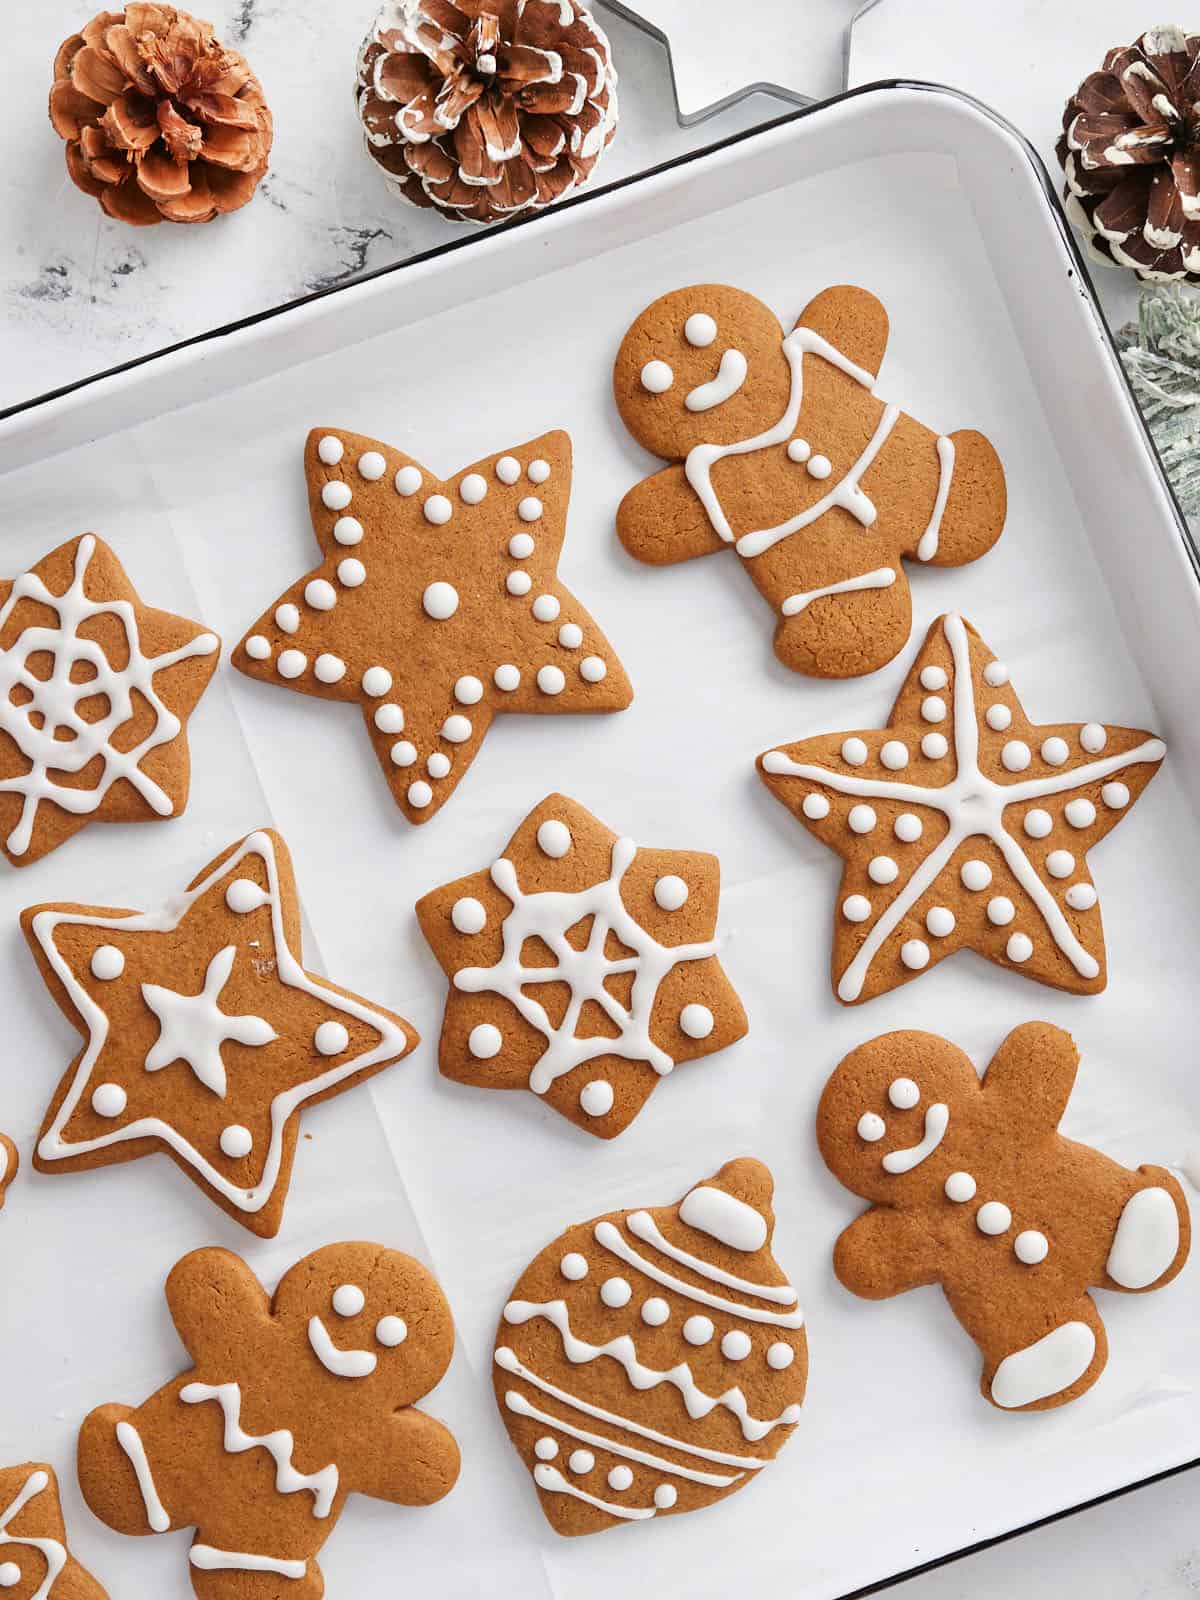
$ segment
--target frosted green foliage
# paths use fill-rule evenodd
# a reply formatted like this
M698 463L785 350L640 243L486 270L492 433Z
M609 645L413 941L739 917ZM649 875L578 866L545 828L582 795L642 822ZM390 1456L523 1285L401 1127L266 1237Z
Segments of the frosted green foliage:
M1116 340L1122 361L1169 478L1186 515L1200 518L1200 298L1178 284L1149 286L1141 292L1138 321L1117 332Z

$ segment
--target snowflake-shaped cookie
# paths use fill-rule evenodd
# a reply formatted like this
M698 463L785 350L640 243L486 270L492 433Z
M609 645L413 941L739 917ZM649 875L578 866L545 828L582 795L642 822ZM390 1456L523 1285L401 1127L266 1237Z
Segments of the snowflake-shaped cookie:
M279 1231L304 1104L332 1097L408 1054L418 1037L403 1020L306 971L301 963L300 910L290 858L279 836L263 830L230 847L162 911L140 913L67 904L32 907L22 915L22 927L49 987L87 1042L54 1096L40 1135L33 1164L44 1173L83 1170L163 1150L229 1214L257 1234L270 1237Z
M217 666L220 640L198 623L144 606L111 549L90 533L57 548L22 576L0 588L0 848L15 866L36 861L91 821L140 821L179 815L187 802L190 763L183 727Z
M440 1048L440 1071L456 1081L492 1088L529 1088L577 1125L602 1138L613 1138L629 1125L659 1081L682 1062L713 1053L745 1035L746 1015L718 960L719 864L711 854L638 848L629 838L619 838L580 805L562 795L551 795L529 814L493 867L434 890L416 905L421 928L451 981Z
M1106 983L1103 931L1086 853L1117 824L1157 771L1166 747L1147 732L1098 724L1033 725L1009 683L1009 672L962 617L947 615L934 622L883 730L824 735L765 753L757 764L767 786L811 831L846 860L835 922L833 973L835 993L846 1004L869 999L911 979L963 946L1041 982L1076 993L1098 993Z
M555 432L470 466L445 483L409 456L363 436L315 429L308 438L306 464L312 520L325 559L260 618L233 654L234 664L246 674L315 696L357 704L394 797L410 823L427 822L450 796L475 757L494 716L501 713L611 712L627 708L633 695L625 672L598 626L556 576L571 485L571 445L567 433Z

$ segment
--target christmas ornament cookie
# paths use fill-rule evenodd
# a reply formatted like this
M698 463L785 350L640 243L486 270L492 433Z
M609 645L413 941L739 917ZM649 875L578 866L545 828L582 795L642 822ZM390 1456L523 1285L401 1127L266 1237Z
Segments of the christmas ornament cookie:
M14 866L37 861L91 821L143 821L180 815L187 802L190 768L184 725L216 669L221 641L201 625L144 604L112 550L90 533L59 547L14 581L0 583L0 735L0 848Z
M911 635L911 600L902 558L939 566L958 566L985 555L1001 534L1006 512L1005 474L990 442L976 431L940 435L875 396L874 387L888 339L888 315L876 297L859 288L836 286L816 295L788 336L770 309L744 291L714 284L672 291L643 311L624 337L613 374L617 406L628 429L647 450L673 464L630 489L618 509L617 532L630 554L653 565L674 563L733 547L778 618L773 648L791 670L833 679L870 673L895 657Z
M450 1362L454 1339L450 1310L436 1281L416 1260L376 1244L343 1242L315 1251L291 1268L270 1298L241 1258L223 1249L199 1249L180 1260L166 1280L167 1305L193 1366L137 1407L103 1404L84 1420L78 1443L79 1484L94 1515L119 1533L143 1536L191 1527L190 1577L199 1600L320 1600L326 1589L316 1558L353 1492L407 1506L431 1505L451 1491L459 1471L459 1451L451 1433L414 1404L439 1383Z
M315 430L308 439L306 462L312 520L324 559L265 612L234 652L234 664L247 675L321 698L357 704L396 802L411 823L425 822L441 808L473 761L494 716L503 713L619 712L633 699L626 673L594 621L556 576L571 484L571 445L565 432L549 433L514 451L476 462L446 482L408 456L363 436Z
M759 1161L743 1158L728 1163L671 1207L616 1212L570 1228L539 1254L520 1277L498 1323L493 1376L497 1403L513 1444L533 1477L545 1516L560 1535L585 1535L631 1522L700 1509L746 1486L787 1442L800 1418L808 1370L807 1338L797 1297L772 1254L772 1175Z
M835 1177L872 1206L841 1234L834 1252L834 1269L845 1288L868 1299L883 1299L919 1286L939 1284L955 1316L983 1352L982 1394L1000 1409L1048 1409L1076 1398L1097 1381L1108 1359L1104 1325L1089 1291L1098 1288L1139 1294L1165 1286L1184 1267L1190 1244L1189 1212L1178 1180L1160 1166L1129 1169L1058 1132L1080 1060L1069 1033L1037 1021L1011 1032L980 1079L967 1055L945 1039L922 1032L892 1032L857 1048L840 1064L822 1093L816 1130L822 1155Z
M0 1470L0 1592L17 1600L108 1600L107 1591L77 1563L66 1548L66 1533L56 1476L50 1465L33 1463Z
M17 1175L19 1168L19 1155L17 1147L13 1141L4 1134L0 1134L0 1209L3 1208L7 1190Z
M487 222L535 212L569 195L587 181L615 133L618 115L617 80L608 39L587 6L572 0L385 0L360 52L356 96L368 154L377 163L391 192L419 206L437 208L453 220Z
M1166 746L1147 732L1098 723L1034 725L1016 696L1007 667L993 655L970 623L950 614L933 623L883 729L822 735L766 752L757 765L771 792L845 862L835 915L833 982L838 998L848 1004L872 998L914 978L960 948L970 948L1002 966L1075 994L1097 994L1106 984L1105 948L1098 901L1086 854L1116 826L1158 770Z
M33 1162L44 1173L87 1170L162 1150L229 1215L260 1236L274 1236L280 1226L304 1106L337 1095L410 1053L419 1038L404 1020L305 970L301 962L300 907L289 853L279 836L263 830L228 848L164 908L146 913L69 904L36 906L22 913L22 926L49 990L86 1041L50 1102Z
M716 935L720 868L715 856L696 852L640 848L629 838L619 837L575 801L555 793L528 815L494 865L426 894L416 907L421 928L451 982L438 1057L442 1074L459 1082L499 1089L530 1089L576 1125L601 1138L613 1138L629 1126L659 1082L678 1065L719 1051L747 1033L746 1014L720 963Z

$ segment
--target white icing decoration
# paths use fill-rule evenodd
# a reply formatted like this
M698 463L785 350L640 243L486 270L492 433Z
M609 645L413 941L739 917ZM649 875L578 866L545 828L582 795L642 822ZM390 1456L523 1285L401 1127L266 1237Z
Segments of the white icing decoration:
M334 511L343 511L352 501L352 491L346 483L338 480L331 480L324 485L321 492L321 498L325 507Z
M394 478L394 487L399 494L407 498L415 494L422 484L422 475L416 467L410 464L399 469Z
M442 726L441 733L443 737L453 743L464 743L472 736L472 724L466 717L459 714L455 714L448 717Z
M633 1485L633 1474L630 1468L619 1464L610 1469L607 1475L607 1482L612 1489L618 1492L624 1492Z
M917 545L917 558L925 563L931 560L937 555L942 522L952 483L956 457L954 441L946 436L940 436L936 442L939 461L939 483L930 520Z
M715 1020L710 1008L694 1003L683 1006L679 1016L679 1025L684 1034L695 1040L701 1040L711 1035L715 1026Z
M793 438L787 446L787 455L792 462L799 464L807 462L812 453L812 448L809 442L802 438Z
M1107 743L1107 730L1097 723L1088 723L1081 728L1079 736L1081 747L1090 754L1097 754L1104 750Z
M849 765L861 765L865 763L869 754L867 746L861 738L851 737L845 740L841 747L841 756Z
M235 1160L245 1159L253 1150L253 1137L249 1129L239 1124L231 1124L222 1130L219 1140L220 1149L229 1158Z
M857 1124L856 1130L860 1138L869 1143L876 1143L886 1135L886 1124L881 1116L875 1113L868 1112L862 1114Z
M785 598L780 609L783 616L792 616L803 612L816 600L838 594L888 588L896 582L896 571L890 567L882 567L859 576L829 584L811 591L800 592Z
M656 1486L653 1496L655 1506L660 1509L669 1509L675 1505L677 1498L677 1492L674 1486L666 1483Z
M976 1181L971 1174L964 1171L957 1171L950 1174L945 1180L944 1191L948 1199L956 1203L965 1203L973 1199L977 1191Z
M330 653L322 653L317 658L314 664L314 674L319 681L326 684L331 684L341 681L346 672L346 664L342 659Z
M571 1281L579 1281L587 1276L589 1268L585 1257L577 1252L570 1252L563 1257L560 1263L560 1270L563 1276Z
M444 752L436 752L427 757L426 768L430 776L438 779L446 777L451 769L451 762Z
M861 803L852 807L847 817L847 823L851 830L857 834L865 834L874 830L878 822L877 814L873 808Z
M1054 850L1046 858L1046 869L1053 877L1061 879L1071 876L1075 869L1075 858L1066 850Z
M927 759L938 760L946 756L949 747L946 738L942 734L934 732L925 735L921 741L921 749Z
M517 508L518 515L523 521L532 522L539 520L543 513L543 504L541 500L534 496L523 497Z
M532 585L532 579L528 573L522 570L518 570L508 573L506 580L506 590L515 597L522 597L530 592Z
M883 1169L892 1174L904 1174L918 1166L939 1147L949 1124L949 1108L941 1102L930 1105L925 1112L923 1137L917 1144L905 1149L898 1149L885 1154L882 1160Z
M1028 936L1019 932L1011 936L1006 947L1006 953L1009 959L1016 963L1022 963L1031 957L1033 950L1033 945Z
M941 722L945 719L947 712L946 701L939 695L929 695L923 699L921 707L921 716L924 721L935 723Z
M989 728L998 732L1006 731L1010 727L1012 720L1012 711L1005 703L995 703L987 708L985 719Z
M999 1201L988 1201L981 1205L976 1213L975 1220L979 1231L990 1236L998 1236L1007 1232L1012 1225L1012 1215L1008 1206Z
M322 1365L331 1375L344 1378L358 1379L372 1374L377 1366L377 1357L371 1352L353 1349L343 1350L336 1346L320 1317L314 1315L309 1321L307 1330L310 1347Z
M1037 1230L1025 1230L1018 1234L1013 1243L1014 1256L1024 1265L1037 1265L1046 1258L1049 1250L1049 1244L1044 1234Z
M361 542L364 532L362 524L355 518L346 516L339 519L334 525L333 534L336 542L343 546L354 546Z
M868 875L874 883L881 885L887 885L895 881L899 874L899 868L894 859L886 855L880 855L871 859L868 865Z
M538 595L533 604L532 612L536 620L543 622L550 622L556 620L561 610L560 602L555 596L548 594Z
M403 730L405 723L404 713L402 707L394 703L388 703L378 707L375 712L373 718L375 726L379 731L388 735L395 735Z
M132 1465L146 1511L148 1527L155 1533L166 1532L170 1526L170 1517L161 1501L142 1439L135 1426L125 1419L116 1424L115 1435L118 1444Z
M660 1297L651 1297L643 1302L640 1311L641 1320L649 1326L658 1327L663 1325L669 1320L670 1310L668 1302Z
M629 1520L644 1520L655 1515L653 1508L621 1507L587 1492L568 1482L557 1468L547 1463L538 1463L533 1470L533 1478L538 1487L546 1492L561 1493L582 1501L612 1516Z
M689 889L686 881L677 875L669 874L656 879L653 891L655 902L661 909L672 912L681 909L689 898Z
M464 503L472 506L481 503L487 493L488 486L486 481L480 474L472 473L466 475L461 481L459 487L459 494Z
M1010 899L1004 896L997 896L989 900L986 910L986 914L989 922L996 926L1006 926L1014 920L1016 913L1015 907Z
M1019 740L1010 740L1004 746L1001 752L1001 762L1008 771L1019 772L1026 770L1029 766L1032 758L1028 745Z
M330 1057L339 1055L347 1049L350 1041L348 1030L339 1021L327 1020L318 1025L313 1036L313 1043L317 1052L323 1056Z
M141 984L142 998L159 1023L160 1034L144 1060L145 1071L154 1073L182 1060L206 1088L223 1099L227 1088L226 1070L220 1047L226 1040L252 1047L264 1047L279 1037L267 1021L256 1015L231 1016L220 1009L219 998L231 976L238 948L230 944L211 957L203 986L198 995L185 995L158 985Z
M425 520L434 525L443 526L451 520L453 513L453 506L448 497L439 493L427 497L423 505L423 513Z
M694 413L703 413L722 405L738 393L744 384L748 373L748 363L744 354L737 349L729 348L723 353L717 374L713 379L695 387L685 397L685 408Z
M605 1279L600 1289L600 1298L607 1307L617 1309L624 1307L631 1299L632 1291L628 1281L621 1277L616 1276Z
M314 1474L302 1474L293 1465L294 1438L289 1430L281 1429L262 1436L252 1436L244 1431L240 1422L242 1399L240 1385L231 1382L216 1386L194 1382L184 1386L179 1392L180 1401L190 1405L213 1401L220 1405L224 1418L223 1446L227 1453L236 1454L260 1447L267 1451L275 1462L275 1487L280 1494L307 1492L313 1495L313 1516L318 1519L328 1518L338 1491L339 1473L333 1462Z
M293 1580L303 1579L307 1573L307 1564L304 1560L279 1558L261 1554L226 1551L201 1543L191 1545L188 1562L197 1569L204 1571L240 1571L269 1573Z
M741 1330L730 1330L723 1335L721 1342L721 1352L727 1359L737 1361L744 1360L750 1355L752 1348L752 1343L748 1335Z
M948 907L934 906L927 913L925 923L927 931L933 936L939 938L948 937L954 930L956 926L956 918L953 912Z
M246 639L245 650L248 657L253 660L269 660L272 653L272 647L269 640L264 636L259 634L255 634Z
M1094 824L1097 814L1094 804L1088 799L1080 797L1068 802L1064 810L1065 818L1070 826L1077 829L1084 829Z
M1023 829L1027 836L1034 839L1039 839L1047 837L1053 829L1053 820L1049 812L1042 808L1033 808L1025 816L1023 820Z
M406 1340L408 1331L405 1320L395 1315L386 1315L376 1324L375 1335L378 1342L385 1348L395 1348Z
M767 1238L767 1224L761 1214L747 1203L724 1191L708 1185L702 1185L689 1192L680 1205L679 1214L681 1222L740 1252L755 1252L763 1247Z
M455 901L451 911L451 920L456 931L465 935L474 935L482 931L487 922L487 913L482 903L474 897L464 896Z
M1166 1189L1156 1186L1137 1191L1124 1206L1107 1260L1106 1271L1113 1280L1128 1290L1140 1290L1150 1287L1169 1269L1178 1253L1180 1233L1178 1215L1174 1198Z
M126 963L124 954L119 947L109 944L97 946L91 959L90 968L93 976L102 981L112 981L120 977L124 971Z
M498 480L507 485L515 484L521 473L520 463L510 455L506 455L499 458L495 465L495 472Z
M990 1385L991 1397L998 1406L1008 1409L1019 1408L1064 1392L1087 1373L1095 1354L1095 1334L1086 1323L1074 1321L1063 1324L1024 1349L1008 1355L997 1367Z
M128 1097L123 1087L115 1083L108 1082L99 1084L91 1096L91 1106L97 1114L106 1118L115 1118L123 1114L127 1107Z
M922 940L912 939L907 941L902 945L900 953L902 963L911 970L918 971L927 966L930 958L930 949Z
M351 588L359 587L365 582L366 570L362 562L356 558L351 557L341 560L336 570L338 579L344 587Z
M54 1539L10 1534L8 1528L30 1502L49 1488L50 1480L46 1471L38 1470L31 1473L12 1502L0 1515L0 1549L7 1545L25 1546L39 1551L46 1565L46 1572L39 1586L30 1596L30 1600L47 1600L67 1562L67 1554L63 1544Z
M920 839L923 833L923 825L919 817L912 813L902 813L894 820L893 831L897 839L904 843L912 843Z
M647 392L657 395L667 392L674 384L674 374L672 368L663 360L652 360L642 367L640 377L641 385Z
M717 335L717 322L707 313L698 312L690 315L684 323L684 337L691 346L699 348L706 348L712 345Z
M1117 810L1124 809L1130 802L1130 791L1125 784L1118 782L1111 782L1104 785L1101 792L1101 798L1107 808Z
M551 475L551 468L548 462L540 458L536 458L529 463L527 470L527 476L532 483L539 485L547 481Z
M277 606L274 616L277 626L283 631L289 634L295 633L299 626L299 612L297 607L288 601Z
M281 652L276 664L277 670L282 677L291 680L300 677L307 668L307 658L304 653L296 649L288 649Z
M991 869L986 863L976 859L971 859L964 863L960 875L963 886L974 892L981 892L990 886L993 875Z
M920 1102L920 1089L916 1082L910 1078L902 1077L896 1079L889 1085L888 1098L893 1107L902 1110L914 1109Z
M473 1027L468 1038L468 1049L471 1055L477 1059L492 1059L499 1053L503 1043L503 1036L493 1024L483 1023Z
M585 1475L593 1470L595 1463L595 1458L591 1451L579 1449L572 1452L568 1462L569 1467L571 1471L580 1475Z
M393 744L389 752L389 758L394 765L401 767L407 767L413 765L417 758L417 752L415 746L409 740L402 740Z
M493 679L497 687L504 692L514 692L520 685L520 671L514 664L506 663L497 667L494 672Z
M885 742L879 753L879 759L884 766L891 770L901 770L908 766L909 752L903 742L896 740L890 740Z
M519 532L511 537L508 544L509 554L515 559L524 559L533 553L536 546L532 536L525 532Z
M815 792L805 796L802 807L805 816L812 820L822 820L828 816L830 811L830 803L826 797Z
M337 603L337 595L332 585L325 579L319 578L308 581L304 591L305 602L313 609L327 611L334 609Z
M807 470L810 476L819 480L826 480L831 474L833 469L829 458L822 454L817 454L810 457L807 463Z
M365 694L372 698L381 697L389 692L393 685L393 678L389 670L381 666L377 665L367 668L363 675L362 682L362 687Z
M1070 752L1065 740L1057 736L1052 736L1043 741L1040 752L1044 760L1050 765L1061 766L1069 759Z
M352 1318L362 1313L366 1303L366 1293L356 1284L343 1284L336 1288L331 1298L331 1305L336 1314L343 1318Z
M1082 882L1071 886L1067 891L1065 897L1066 902L1074 911L1086 911L1091 909L1096 905L1098 897L1094 886L1089 883Z
M559 1448L557 1442L551 1436L544 1436L537 1440L534 1447L535 1454L539 1460L553 1460L558 1454Z
M872 906L870 901L864 896L856 894L847 897L842 906L842 912L846 919L853 923L859 923L867 921L872 913Z
M983 671L983 679L990 687L1001 687L1009 682L1010 676L1008 668L1001 661L992 661L987 664Z
M922 687L930 691L940 691L947 687L948 681L948 675L943 667L932 664L922 669L920 675L920 682Z
M463 675L456 682L454 688L454 698L461 705L475 705L482 699L484 691L483 685L480 679L472 675Z
M565 676L560 668L554 665L545 665L538 670L536 681L541 692L551 696L561 693L565 687Z
M582 1087L579 1097L581 1109L590 1117L604 1116L611 1110L614 1103L614 1091L612 1085L604 1080L592 1080Z
M712 1294L665 1271L636 1251L612 1223L602 1220L595 1226L594 1235L598 1243L652 1280L686 1297L744 1320L775 1324L789 1329L804 1326L804 1315L798 1306L792 1311L771 1311L736 1303ZM795 1305L795 1291L789 1286L754 1285L702 1263L668 1245L647 1212L635 1212L625 1219L630 1232L714 1282L727 1284L765 1300Z
M538 847L544 855L554 859L560 859L568 853L572 844L572 836L566 824L556 819L548 819L539 826L537 833Z
M459 603L459 597L455 587L443 580L438 580L429 584L424 591L422 602L425 611L429 617L435 620L447 620L456 613Z
M767 1364L772 1370L779 1371L785 1370L792 1365L795 1357L795 1352L792 1346L782 1341L778 1341L771 1344L768 1349L766 1355Z
M341 440L331 434L323 437L319 442L317 451L320 461L326 465L334 466L340 463L344 454L344 446Z
M357 463L357 469L360 475L367 481L371 482L378 481L383 475L386 469L386 462L384 456L376 451L367 451L360 456Z
M582 660L579 667L580 676L589 683L596 683L602 681L607 675L607 663L599 656L591 655Z
M577 624L569 621L561 626L558 633L558 643L566 649L577 649L583 642L583 629Z

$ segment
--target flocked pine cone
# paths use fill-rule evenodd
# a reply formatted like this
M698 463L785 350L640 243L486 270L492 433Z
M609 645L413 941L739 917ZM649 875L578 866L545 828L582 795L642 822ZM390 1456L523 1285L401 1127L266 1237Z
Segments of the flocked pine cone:
M1103 260L1133 269L1144 280L1200 279L1200 36L1175 26L1164 25L1149 29L1130 46L1110 49L1100 70L1091 74L1067 103L1057 153L1067 177L1067 212Z
M584 4L571 0L386 0L363 46L359 61L357 97L368 149L393 191L420 206L436 207L458 220L495 221L551 205L587 180L616 129L617 82L607 38Z
M247 204L266 170L272 139L272 121L260 84L243 57L215 40L212 25L166 4L129 4L123 12L102 11L79 33L66 40L57 54L49 106L51 123L67 144L67 169L78 187L98 200L108 215L139 226L164 221L202 223Z

